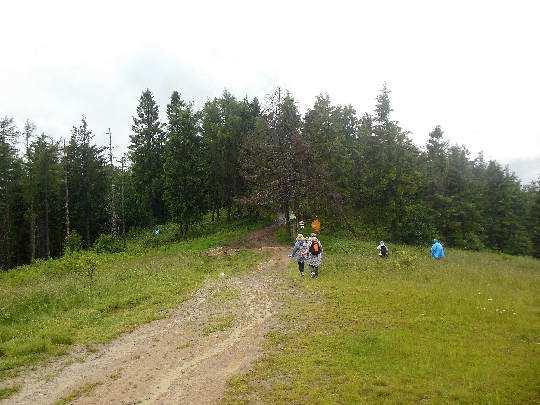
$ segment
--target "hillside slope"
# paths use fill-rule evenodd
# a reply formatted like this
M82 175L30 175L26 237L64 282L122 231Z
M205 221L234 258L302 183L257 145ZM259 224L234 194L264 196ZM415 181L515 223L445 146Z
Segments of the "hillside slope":
M378 259L373 243L323 238L327 257L318 280L300 279L294 266L289 265L288 276L294 283L297 293L289 296L281 320L281 327L269 335L265 356L252 371L231 381L225 402L304 403L472 403L533 403L539 401L540 367L540 300L540 261L524 257L450 250L445 261L432 261L425 249L392 245L390 260Z
M103 256L89 286L87 275L59 271L47 274L39 265L3 276L0 358L3 379L0 390L8 403L61 402L99 403L129 401L171 402L356 403L529 403L539 401L540 327L540 261L531 258L450 250L444 261L433 261L424 248L391 245L388 261L377 257L374 243L322 236L326 256L318 279L301 279L294 264L287 261L288 249L276 246L272 227L246 235L246 230L225 236L221 234L157 248L140 255ZM36 363L63 352L68 354L33 370L23 370L21 365ZM219 241L228 241L230 247L221 249ZM102 345L98 344L125 332L122 336ZM23 371L17 378L11 370Z

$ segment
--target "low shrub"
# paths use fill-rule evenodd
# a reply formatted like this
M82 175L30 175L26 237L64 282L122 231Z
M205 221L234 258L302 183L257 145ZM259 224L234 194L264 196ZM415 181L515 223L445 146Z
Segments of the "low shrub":
M82 239L80 235L75 231L71 231L68 235L65 242L65 249L64 249L66 253L73 252L77 252L81 250L82 250Z
M154 235L159 239L159 243L162 244L177 242L183 239L183 235L181 226L176 223L171 222L161 225L155 229L159 230L156 236L154 230Z
M119 238L109 234L101 234L95 241L93 246L93 250L98 253L117 253L121 252L125 250L125 245L123 241Z
M62 274L67 273L75 273L92 277L94 276L98 262L94 254L90 252L75 252L65 255L61 260L55 261L51 261L51 265L50 267L52 271Z
M293 239L287 229L286 226L282 226L277 229L276 234L276 239L281 243L285 243L287 244L292 243Z
M463 248L465 249L479 251L485 248L485 246L480 238L477 234L473 233L469 233L465 235L464 244Z

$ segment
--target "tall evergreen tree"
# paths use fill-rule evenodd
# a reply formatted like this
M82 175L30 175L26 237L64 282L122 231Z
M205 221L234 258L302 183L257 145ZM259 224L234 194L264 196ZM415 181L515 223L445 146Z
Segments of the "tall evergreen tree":
M355 116L355 111L349 106L333 106L328 95L319 95L316 99L314 106L306 113L304 121L303 135L308 147L309 158L311 162L309 178L313 179L312 184L314 197L312 201L312 209L336 218L342 217L343 202L349 197L353 180L352 175L354 149L356 145L357 122Z
M242 146L246 137L254 131L256 118L260 115L260 107L257 99L250 101L246 99L239 101L226 90L222 96L206 103L202 113L202 132L207 155L209 175L209 189L210 205L213 212L219 215L220 208L226 208L229 219L234 209L238 211L240 207L236 202L245 190L244 178L241 172L241 166L240 159Z
M525 223L527 219L525 195L521 191L521 187L519 182L507 169L503 169L498 163L491 161L488 165L485 172L486 190L486 209L484 217L486 237L489 246L508 253L519 254L526 254L530 252L530 237L527 235Z
M107 160L104 155L105 148L96 146L93 142L93 135L83 115L80 126L73 126L70 142L67 147L64 165L68 171L68 178L70 202L70 220L73 229L81 235L84 245L88 247L92 244L99 234L108 231L109 218L106 199L108 188L108 180Z
M0 269L8 268L19 263L21 259L20 251L18 241L20 234L18 230L22 225L23 230L28 228L19 222L24 216L25 207L22 206L23 198L23 187L22 180L23 176L22 163L21 159L17 155L16 143L19 136L19 132L12 118L5 117L0 120Z
M191 105L184 102L177 91L174 91L167 109L168 124L167 128L168 138L165 147L164 174L165 198L168 210L171 214L173 219L181 224L185 232L203 215L205 208L206 186L207 174L205 163L203 145L200 133L198 114L194 113Z
M60 254L62 250L63 234L63 187L60 148L58 143L49 139L47 135L43 134L30 143L27 155L28 176L29 178L27 195L34 225L32 231L34 233L31 256L46 258Z
M279 88L271 99L269 107L258 121L253 136L246 138L243 151L242 161L245 178L249 185L249 191L245 202L249 204L280 211L284 214L287 222L288 229L290 229L290 219L289 214L291 210L297 210L302 194L301 189L308 179L302 178L302 172L298 170L299 162L299 157L303 144L300 134L301 120L295 101L288 93L282 98Z
M24 189L25 199L27 206L26 218L28 223L29 257L30 262L33 262L36 257L36 208L34 205L34 189L32 176L29 173L31 169L31 150L30 146L35 136L36 126L27 119L23 130L23 134L25 141L25 162L26 164L24 180Z
M164 221L166 217L163 184L163 155L165 140L165 135L162 125L159 120L159 109L150 90L146 89L140 97L136 115L133 119L132 132L130 136L129 155L132 165L133 181L142 206L148 213L146 218L141 218L141 225Z
M361 172L361 178L358 185L360 192L360 201L358 205L362 207L363 212L370 220L387 227L391 237L408 242L424 237L430 231L425 206L418 199L425 182L422 171L420 153L417 147L413 144L406 131L401 128L398 122L391 120L391 110L390 92L385 85L377 98L377 102L373 116L365 116L361 122L359 134L360 166L355 169Z
M536 182L534 182L528 187L527 192L529 196L529 212L528 216L527 221L529 225L529 233L531 240L531 252L534 257L540 258L540 177Z
M208 193L207 196L208 201L207 204L212 213L213 218L219 217L221 208L225 207L225 194L223 185L226 177L225 168L225 160L224 155L225 149L223 137L223 120L219 100L217 98L206 103L202 111L202 125L203 140L206 153L208 181L207 186Z

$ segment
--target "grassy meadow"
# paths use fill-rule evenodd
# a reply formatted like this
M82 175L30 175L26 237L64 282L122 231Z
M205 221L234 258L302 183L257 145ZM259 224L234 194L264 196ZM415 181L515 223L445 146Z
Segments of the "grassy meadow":
M530 403L540 402L540 261L526 257L448 250L445 261L433 261L428 255L428 247L422 248L390 245L390 259L377 258L376 244L344 239L332 239L322 237L326 258L318 279L300 279L295 264L290 264L288 271L289 283L296 292L288 297L279 328L268 335L264 358L247 374L236 377L230 383L224 403L264 402L271 403Z
M390 245L390 259L377 258L376 244L343 237L323 237L322 241L326 257L318 279L300 278L293 262L284 274L289 286L278 326L267 335L263 356L250 371L230 380L224 403L262 402L267 403L532 403L540 403L540 260L486 252L478 253L449 249L445 261L432 261L426 248ZM233 228L224 225L202 229L187 240L175 242L174 231L164 226L158 236L147 230L131 237L124 252L113 254L84 251L70 254L61 259L42 261L0 274L0 399L10 397L18 388L2 385L1 381L28 366L66 352L75 344L91 349L143 323L169 315L169 311L191 295L209 277L238 274L262 260L262 253L240 249L235 255L207 255L206 250L241 238L260 224L244 225ZM227 318L217 318L205 328L204 334L227 328L231 321ZM223 291L220 299L227 300L235 296L235 291ZM288 236L278 231L278 240L286 240Z
M73 345L83 345L92 351L95 344L105 342L138 325L167 315L169 310L187 298L209 277L214 277L221 273L231 275L253 267L261 258L259 253L241 250L237 254L211 257L204 253L209 248L235 240L249 232L257 225L246 225L233 228L220 227L208 235L168 244L166 228L157 238L149 232L128 241L128 247L125 252L113 254L99 254L88 251L70 254L60 259L42 261L6 272L0 273L0 381L21 370L21 367L64 353ZM14 392L14 387L5 387L0 392L0 398Z

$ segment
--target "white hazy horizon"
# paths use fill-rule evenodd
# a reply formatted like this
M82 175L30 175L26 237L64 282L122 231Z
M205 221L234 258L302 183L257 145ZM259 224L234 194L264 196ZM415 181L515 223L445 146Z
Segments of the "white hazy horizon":
M241 1L227 2L190 2L156 1L152 2L58 1L45 2L20 0L3 4L0 31L2 50L0 58L0 116L14 116L20 128L28 118L43 131L55 138L67 137L84 113L98 143L106 144L105 132L111 128L118 153L126 148L139 96L145 88L151 89L163 112L172 91L176 90L199 107L226 89L238 97L257 97L261 100L277 86L290 90L303 113L313 103L316 95L326 91L335 104L351 104L360 114L374 110L375 98L386 81L392 92L393 118L409 131L416 144L423 145L434 125L441 125L449 142L466 146L473 156L483 150L485 157L509 165L525 183L540 175L540 129L537 124L540 87L540 54L538 50L540 3L533 1L458 1L296 2L276 1L269 3Z

